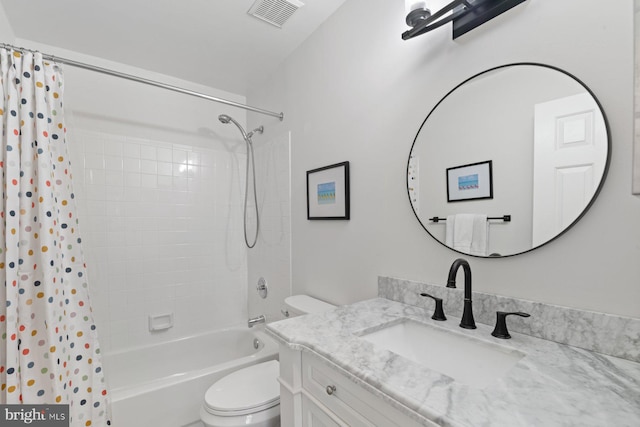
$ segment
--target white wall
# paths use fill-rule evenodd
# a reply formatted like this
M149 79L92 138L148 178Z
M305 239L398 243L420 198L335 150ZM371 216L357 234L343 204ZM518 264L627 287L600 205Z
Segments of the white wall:
M417 129L436 102L461 81L481 71L502 64L525 61L549 64L573 73L592 89L602 104L610 124L613 146L611 168L601 195L584 218L563 237L531 253L504 259L470 259L475 290L597 311L640 317L640 198L631 195L633 60L633 17L632 0L619 1L616 8L604 8L595 0L564 0L560 2L530 0L453 42L449 26L409 41L401 41L400 34L405 30L402 1L349 0L281 66L266 83L250 91L248 102L258 105L277 105L285 114L284 122L273 125L292 132L292 278L294 294L303 292L340 304L376 296L378 274L444 284L449 265L458 255L440 245L425 233L413 215L405 189L407 156ZM305 171L345 160L351 161L351 221L306 221ZM250 124L261 120L250 114Z
M15 40L15 36L14 34L3 7L0 3L0 43L12 44Z
M242 235L242 201L246 147L236 126L220 124L218 114L228 113L244 125L247 119L244 111L177 93L64 65L66 123L74 182L93 307L103 351L118 351L129 347L173 340L200 332L220 329L245 323L247 318L247 254ZM27 40L18 40L19 45L49 53L244 103L244 97L49 46L38 45ZM153 333L148 330L148 315L174 313L174 327L166 331Z

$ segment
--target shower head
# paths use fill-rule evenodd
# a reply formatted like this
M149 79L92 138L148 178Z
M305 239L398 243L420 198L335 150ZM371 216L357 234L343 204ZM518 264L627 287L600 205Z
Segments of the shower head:
M246 134L246 133L242 126L236 121L231 117L225 114L222 114L218 116L219 121L224 124L227 124L231 122L235 124L241 132L244 139L247 140L251 137Z
M222 114L218 116L219 121L224 124L227 124L231 122L235 124L241 132L244 139L249 142L254 133L263 133L265 127L260 126L247 134L242 126L236 121L231 117L225 114Z

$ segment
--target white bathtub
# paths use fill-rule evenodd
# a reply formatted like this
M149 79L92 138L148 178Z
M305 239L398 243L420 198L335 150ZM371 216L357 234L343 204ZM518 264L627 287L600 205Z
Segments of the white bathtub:
M233 371L246 366L278 358L278 345L260 329L237 328L192 336L168 343L137 348L103 355L112 406L112 425L116 427L179 427L196 424L199 419L199 409L206 390L217 380ZM256 337L260 343L258 349L253 348Z

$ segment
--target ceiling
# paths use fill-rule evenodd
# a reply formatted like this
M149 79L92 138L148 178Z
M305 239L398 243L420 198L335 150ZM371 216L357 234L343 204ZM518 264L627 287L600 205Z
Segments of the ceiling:
M248 89L260 83L346 0L302 0L304 6L298 9L281 29L247 14L254 0L120 0L98 1L76 0L0 0L11 25L16 38L58 47L153 71L246 96Z

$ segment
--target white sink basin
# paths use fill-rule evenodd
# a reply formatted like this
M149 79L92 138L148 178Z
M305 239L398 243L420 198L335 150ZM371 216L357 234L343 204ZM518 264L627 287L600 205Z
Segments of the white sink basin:
M365 333L359 336L377 346L390 351L448 376L459 382L472 386L482 388L506 374L525 355L519 351L473 338L460 333L406 319L400 323L393 323L388 326L370 333Z

